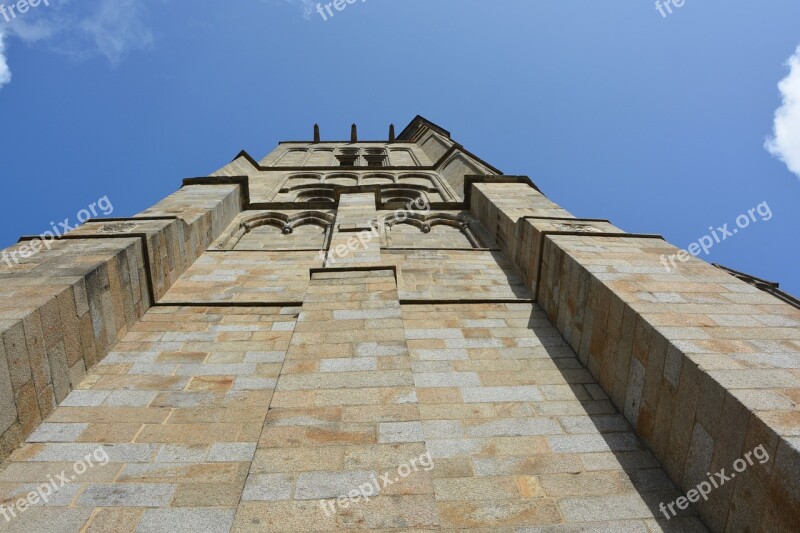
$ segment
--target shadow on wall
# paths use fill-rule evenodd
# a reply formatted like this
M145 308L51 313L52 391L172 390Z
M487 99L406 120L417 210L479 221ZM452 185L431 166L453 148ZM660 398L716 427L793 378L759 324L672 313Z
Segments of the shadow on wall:
M661 511L669 504L679 499L682 495L663 469L661 465L580 360L538 305L534 304L534 311L529 319L528 328L534 331L564 380L558 380L568 388L539 383L545 401L539 409L541 415L556 417L565 434L548 437L551 453L558 455L579 454L583 469L580 473L571 472L576 496L561 499L559 506L567 521L584 518L588 521L657 520L659 526L666 531L705 531L706 529L689 502L681 509L674 505L675 515ZM627 527L635 528L634 522L629 522Z

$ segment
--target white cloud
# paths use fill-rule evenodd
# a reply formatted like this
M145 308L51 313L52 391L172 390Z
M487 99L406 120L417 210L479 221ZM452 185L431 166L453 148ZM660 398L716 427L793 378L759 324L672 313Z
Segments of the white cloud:
M783 98L783 103L775 112L773 136L766 141L765 148L773 155L785 163L790 170L800 178L800 45L787 62L790 71L787 77L780 81L778 86Z
M148 49L153 46L154 36L145 21L146 13L143 0L96 0L78 3L71 0L63 0L46 7L42 4L35 10L30 10L25 17L19 17L5 24L0 24L0 87L10 81L11 75L2 38L14 38L29 44L39 43L56 52L82 61L97 56L103 57L113 66L118 64L130 51Z
M11 81L11 72L8 66L6 57L5 52L5 35L0 28L0 88L7 84Z
M89 43L86 47L88 52L97 51L113 64L117 64L129 51L136 49L149 49L153 44L153 35L149 29L144 23L144 8L139 0L103 0L98 10L80 23L79 28Z

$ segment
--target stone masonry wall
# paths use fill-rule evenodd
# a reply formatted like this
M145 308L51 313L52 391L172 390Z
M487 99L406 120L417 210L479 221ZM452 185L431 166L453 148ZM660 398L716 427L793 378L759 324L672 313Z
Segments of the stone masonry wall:
M107 353L195 260L240 210L239 186L235 185L185 187L135 218L89 222L17 264L0 263L0 295L3 305L0 315L0 458L4 458L32 432ZM28 242L23 242L6 251L17 251Z
M750 465L696 504L705 522L714 530L752 530L787 531L800 529L796 510L800 504L800 450L796 434L800 419L800 311L704 262L693 259L667 271L661 260L679 251L656 236L629 235L603 221L581 220L553 211L542 196L525 184L475 184L471 206L487 227L494 228L543 309L598 382L664 466L672 479L686 492L724 468L730 475L735 461L762 444L770 459ZM510 204L508 198L527 198L528 207L520 200Z

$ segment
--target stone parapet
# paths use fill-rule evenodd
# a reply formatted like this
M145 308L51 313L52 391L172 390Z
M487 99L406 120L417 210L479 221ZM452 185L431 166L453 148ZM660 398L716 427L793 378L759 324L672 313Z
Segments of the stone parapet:
M3 303L0 318L0 456L4 458L33 431L86 375L86 371L99 361L142 315L151 304L145 281L145 268L140 238L100 240L96 239L55 241L50 250L44 250L12 267L0 265L0 299Z
M497 177L480 177L484 182L475 182L475 176L467 182L473 187L467 197L467 204L475 216L479 218L485 227L501 247L508 252L511 257L515 255L520 244L516 238L518 219L528 216L563 218L575 218L570 213L548 199L528 181L522 183L518 180L510 181L508 177L499 176Z
M88 370L105 357L109 351L197 258L241 210L239 184L187 185L160 203L131 219L93 220L45 246L38 240L34 248L31 238L23 238L19 244L6 250L0 265L0 409L0 459L7 457L84 378Z
M200 256L228 226L244 207L243 204L248 201L241 191L241 185L229 183L215 184L213 179L222 180L226 178L207 178L208 183L187 185L150 208L138 214L135 218L146 218L162 216L173 216L183 220L191 229L186 241L186 252L193 260Z
M719 483L723 479L713 474L722 472L730 478L695 504L705 523L715 531L740 530L793 531L799 530L800 477L800 311L714 267L696 259L670 262L679 250L656 236L624 234L600 221L568 221L563 228L541 219L549 209L528 187L518 184L476 184L472 193L472 211L500 235L516 235L522 239L498 238L552 322L678 485L687 493L711 477ZM530 207L498 201L501 187L505 198L529 198ZM753 461L756 448L760 455Z

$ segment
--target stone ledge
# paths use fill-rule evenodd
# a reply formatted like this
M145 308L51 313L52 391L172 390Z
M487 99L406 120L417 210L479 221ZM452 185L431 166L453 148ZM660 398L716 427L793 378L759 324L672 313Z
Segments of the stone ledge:
M764 465L757 462L696 505L711 529L794 530L800 529L800 518L792 510L800 506L800 446L797 438L800 422L800 312L701 261L693 260L666 274L659 262L660 256L678 251L667 243L625 237L605 238L587 234L579 236L554 235L546 238L538 300L565 339L657 457L673 480L686 492L707 478L707 472L732 471L734 462L762 444L770 459ZM731 316L763 323L752 327L725 325Z
M5 458L22 442L83 379L88 369L98 362L144 313L151 304L145 281L145 269L140 239L131 238L99 240L65 240L52 243L52 248L41 252L12 268L3 268L0 272L0 293L4 309L0 326L0 413L0 458Z
M713 530L800 531L800 403L800 311L706 263L693 259L666 272L661 257L676 254L677 249L655 236L626 234L604 221L578 220L525 185L515 184L475 184L470 208L495 235L508 257L517 266L548 317L678 485L686 492L723 468L731 474L734 462L762 444L769 458L764 464L757 461L696 505L706 524ZM553 221L588 225L580 231L553 231Z
M111 348L145 312L178 278L228 225L241 208L238 185L188 185L148 210L130 219L93 220L54 241L46 248L12 265L0 262L0 300L4 304L0 316L0 459L6 458L84 378L88 369L104 358Z

